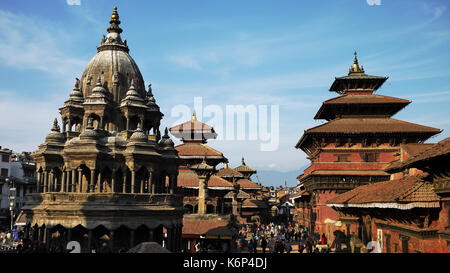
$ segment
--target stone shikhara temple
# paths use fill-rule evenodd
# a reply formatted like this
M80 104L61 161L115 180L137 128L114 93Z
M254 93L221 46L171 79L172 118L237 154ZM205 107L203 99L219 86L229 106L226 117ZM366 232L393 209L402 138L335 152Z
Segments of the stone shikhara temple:
M143 241L156 241L171 251L178 251L181 247L181 238L183 209L181 197L176 192L179 160L167 130L161 138L159 127L163 115L155 101L150 85L146 92L143 78L138 67L130 55L126 40L122 41L119 17L115 7L105 36L102 38L96 54L90 61L68 99L60 109L62 121L62 133L56 119L44 142L32 156L35 162L38 180L36 193L29 195L24 210L27 216L26 236L44 242L49 247L57 245L65 246L68 241L81 241L82 252L102 247L114 252L132 247Z
M311 161L311 165L298 178L301 192L295 196L295 201L298 205L297 218L299 222L320 234L324 233L330 239L334 238L333 232L342 227L338 212L326 203L340 194L361 186L389 180L391 175L386 169L392 161L398 160L403 151L403 146L426 145L422 143L441 130L395 119L391 117L408 105L410 101L398 98L385 96L373 93L386 81L387 77L374 76L365 74L364 68L360 66L355 52L354 62L347 76L337 77L330 88L331 92L337 92L340 96L324 101L314 119L325 119L326 123L306 130L295 147L303 150ZM372 239L366 227L366 231L359 231L360 237L364 242Z

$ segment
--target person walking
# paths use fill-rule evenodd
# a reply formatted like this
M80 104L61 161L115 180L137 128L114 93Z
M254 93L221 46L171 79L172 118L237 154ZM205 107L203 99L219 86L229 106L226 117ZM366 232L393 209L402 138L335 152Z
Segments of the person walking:
M327 239L325 235L325 233L323 233L321 237L321 245L327 245Z
M267 241L264 236L263 238L262 236L261 241L262 253L267 253L265 252L267 245Z

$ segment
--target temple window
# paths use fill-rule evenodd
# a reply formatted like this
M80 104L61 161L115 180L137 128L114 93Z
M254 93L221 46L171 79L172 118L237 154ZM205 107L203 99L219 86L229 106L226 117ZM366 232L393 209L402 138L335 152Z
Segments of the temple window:
M335 154L334 156L338 157L336 158L338 159L334 162L351 162L348 159L348 157L351 155L349 154Z

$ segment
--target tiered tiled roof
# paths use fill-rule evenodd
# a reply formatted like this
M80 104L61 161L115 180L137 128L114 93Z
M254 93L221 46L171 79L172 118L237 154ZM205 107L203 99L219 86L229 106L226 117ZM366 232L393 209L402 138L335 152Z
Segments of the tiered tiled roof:
M331 134L374 134L379 133L383 134L398 133L413 133L423 135L424 140L432 136L441 132L441 130L435 128L412 123L390 118L338 118L321 125L306 130L304 134L297 144L295 148L301 148L306 140L310 135Z
M220 177L227 178L233 178L239 179L244 177L244 175L238 171L234 170L236 169L229 168L227 164L226 164L224 168L219 169L219 170L216 175Z
M207 139L214 139L218 136L215 132L213 127L206 124L197 120L194 112L191 120L178 125L174 126L169 129L170 133L176 137L181 139L186 142L201 142L205 143Z
M327 120L335 118L337 114L335 108L341 106L346 106L347 112L351 106L351 108L359 107L366 107L369 105L373 109L378 105L383 108L384 113L389 116L393 115L399 111L411 102L411 101L403 99L392 97L375 94L365 95L353 95L343 94L343 95L324 101L321 107L314 118L317 119L327 119ZM389 105L389 108L384 107L385 105Z
M246 179L241 179L236 182L240 185L241 190L242 189L260 189L263 187L250 180Z
M408 167L413 167L419 163L438 157L446 155L447 157L450 152L450 137L449 137L419 152L402 162L389 166L387 170L391 172L395 172Z
M412 123L390 118L338 118L327 123L306 130L306 133L344 133L349 134L372 133L398 133L396 132L405 133L425 133L433 135L441 132L441 130L435 128Z
M204 144L200 143L185 143L178 145L174 148L177 150L179 157L184 159L193 158L202 158L206 156L208 158L215 158L219 159L224 157L222 153Z
M191 170L185 169L180 169L179 172L177 179L177 186L179 187L192 188L198 188L199 184L199 180L197 174ZM212 189L225 190L231 190L234 188L232 183L216 175L212 175L214 176L211 176L208 182L208 188Z
M425 208L440 207L440 198L434 191L432 184L423 180L419 177L415 176L407 176L403 178L361 186L347 192L341 194L327 201L327 205L334 207L349 207L372 208L382 208L409 209L418 207Z
M221 236L232 236L233 232L228 226L228 222L224 221L206 220L183 220L183 224L182 233L184 235L198 235Z

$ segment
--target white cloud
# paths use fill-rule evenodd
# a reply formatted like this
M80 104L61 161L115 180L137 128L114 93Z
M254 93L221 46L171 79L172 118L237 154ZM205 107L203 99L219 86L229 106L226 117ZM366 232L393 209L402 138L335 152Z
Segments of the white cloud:
M202 70L202 68L199 63L197 59L195 57L188 55L176 55L178 56L173 56L169 57L169 60L174 63L184 68L187 68L197 70Z
M71 39L68 33L62 32L55 28L43 19L39 19L39 24L35 23L38 19L8 12L0 10L0 61L2 65L19 70L28 69L38 70L50 73L54 75L63 76L73 79L74 71L80 72L88 61L78 59L70 56L62 51L66 46L67 41Z
M77 6L81 5L81 0L66 0L66 2L67 4L72 6L73 5L79 5Z
M39 144L44 142L45 137L50 131L54 118L57 117L61 126L58 108L63 104L63 97L59 96L52 97L52 99L47 101L40 101L30 97L22 96L20 91L0 90L0 96L3 98L0 101L0 133L0 141L1 145L17 152L37 150Z

